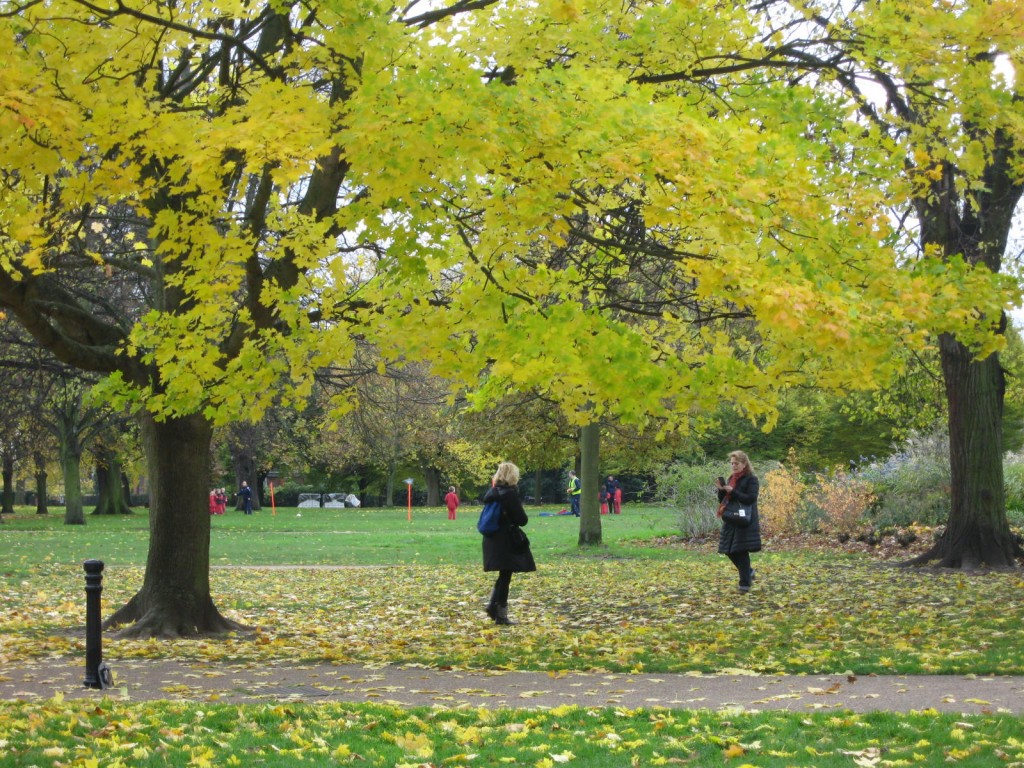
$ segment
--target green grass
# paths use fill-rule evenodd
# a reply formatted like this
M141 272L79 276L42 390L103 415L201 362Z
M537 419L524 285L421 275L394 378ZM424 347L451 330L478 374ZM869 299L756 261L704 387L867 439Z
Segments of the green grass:
M446 509L414 507L409 521L406 508L378 509L278 509L275 515L268 508L249 516L235 511L211 518L211 565L331 565L474 564L480 561L480 537L475 528L479 508L465 504L455 521L448 521ZM23 507L0 527L0 551L5 552L2 569L19 572L39 562L78 563L94 557L111 566L145 565L149 533L148 512L143 509L130 516L88 516L84 526L65 526L61 514L40 516ZM604 547L597 552L605 556L660 556L657 552L638 548L634 541L675 533L675 513L655 506L628 506L622 515L602 516ZM568 516L547 516L561 507L529 508L528 532L535 554L540 558L578 554L578 519Z
M725 765L764 768L901 765L1014 766L1024 761L1021 719L1007 716L957 716L926 712L903 715L834 713L828 714L756 713L564 707L544 711L415 709L404 710L384 705L306 704L292 703L237 706L174 703L132 704L108 701L0 703L0 766L58 765L93 766L268 766L351 765L408 767L452 765L553 767L571 765L595 768L671 765Z

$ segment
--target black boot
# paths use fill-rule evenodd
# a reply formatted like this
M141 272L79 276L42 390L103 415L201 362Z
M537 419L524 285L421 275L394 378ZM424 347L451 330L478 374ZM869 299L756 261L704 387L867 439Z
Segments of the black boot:
M508 609L507 604L497 606L497 615L494 620L496 624L503 625L513 625L514 623L508 617Z
M502 623L498 620L499 612L498 614L499 609L497 601L496 589L493 589L488 603L485 609L485 611L490 618L497 623Z

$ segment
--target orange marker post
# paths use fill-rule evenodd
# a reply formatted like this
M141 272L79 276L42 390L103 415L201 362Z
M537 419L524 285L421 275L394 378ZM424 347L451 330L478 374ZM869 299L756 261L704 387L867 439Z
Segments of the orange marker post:
M274 485L272 481L269 484L269 488L270 492L272 507L272 516L276 516L276 506L274 494Z

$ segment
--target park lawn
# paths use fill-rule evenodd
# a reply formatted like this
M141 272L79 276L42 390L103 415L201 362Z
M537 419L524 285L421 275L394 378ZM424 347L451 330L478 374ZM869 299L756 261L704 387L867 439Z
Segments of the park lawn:
M158 766L264 766L359 765L405 768L450 765L498 766L513 765L552 768L557 765L597 768L674 765L782 767L812 765L818 768L891 765L1024 766L1021 718L1002 715L945 715L930 711L906 714L800 713L561 707L546 710L402 709L387 705L279 703L237 706L212 703L135 703L107 700L0 702L0 765L103 766L107 768Z
M263 509L249 516L233 511L211 518L211 565L326 565L477 564L480 560L480 536L475 529L479 506L463 505L455 521L448 521L446 508L426 508L354 509ZM78 563L94 558L112 566L144 566L149 542L148 510L140 509L127 516L86 516L85 526L64 526L61 514L36 515L28 508L21 508L0 527L0 570L16 574L40 563ZM653 505L627 505L625 514L602 516L605 556L636 552L635 541L676 533L676 513ZM538 559L577 553L578 519L554 514L562 507L527 507L530 520L527 530Z
M448 521L443 510L414 510L411 523L403 510L285 510L248 517L236 513L215 519L211 586L216 604L226 615L257 630L216 640L132 641L106 636L105 647L110 658L161 657L215 661L405 663L472 668L678 672L741 669L765 673L1024 674L1024 581L1020 573L962 574L900 569L864 557L819 550L774 551L770 542L755 561L759 579L750 595L737 594L733 567L710 547L642 546L672 530L673 513L651 507L601 519L609 546L583 550L576 547L578 524L575 518L534 516L529 527L539 571L514 578L509 611L519 625L500 630L481 612L494 577L480 567L480 538L473 528L475 514ZM103 597L106 615L129 599L143 579L144 515L90 520L85 527L66 527L52 521L22 520L18 514L0 529L3 564L0 582L5 613L0 616L0 663L52 654L80 656L83 651L84 593L82 561L95 556L107 562Z

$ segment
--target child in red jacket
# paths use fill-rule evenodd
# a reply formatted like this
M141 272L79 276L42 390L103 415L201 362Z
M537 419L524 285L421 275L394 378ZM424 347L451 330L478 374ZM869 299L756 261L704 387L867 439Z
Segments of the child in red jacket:
M454 486L451 486L448 493L445 498L445 502L448 510L448 520L456 520L456 511L459 506L459 499Z

